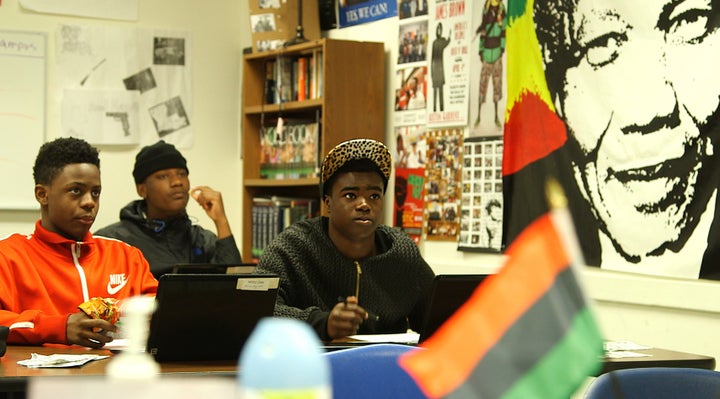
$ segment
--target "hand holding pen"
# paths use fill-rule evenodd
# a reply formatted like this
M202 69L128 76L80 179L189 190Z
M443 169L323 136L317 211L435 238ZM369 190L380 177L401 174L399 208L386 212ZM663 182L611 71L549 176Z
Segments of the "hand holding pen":
M340 297L337 303L329 313L327 324L327 330L328 334L332 339L344 337L356 334L363 321L368 318L368 314L362 307L358 305L358 299L354 296L350 296L346 298Z

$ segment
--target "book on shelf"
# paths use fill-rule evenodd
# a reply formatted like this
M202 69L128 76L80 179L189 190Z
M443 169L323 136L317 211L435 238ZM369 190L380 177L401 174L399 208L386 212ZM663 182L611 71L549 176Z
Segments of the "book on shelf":
M317 69L317 55L308 59L308 95L309 99L314 99L318 98L317 91L316 93L317 79L316 71Z
M297 60L297 85L296 83L297 91L297 101L305 101L308 97L307 88L307 84L308 76L307 78L308 58L306 57L299 57Z
M299 119L284 118L281 124L277 119L270 120L268 126L261 127L260 136L260 177L264 179L294 179L299 178L318 177L319 163L320 126L318 122Z
M265 93L265 99L268 104L278 104L286 102L320 98L322 91L322 53L316 53L312 55L306 55L295 57L284 55L266 62Z
M265 63L265 83L264 81L265 103L270 104L276 103L276 91L277 89L275 77L275 60L271 59Z
M318 52L315 57L313 57L315 65L314 72L314 81L316 82L315 87L315 98L321 98L323 91L323 52Z
M281 56L276 58L274 65L274 74L276 85L276 92L275 103L278 104L291 101L293 100L292 96L293 78L293 65L294 61L292 58L285 56Z
M272 196L262 196L253 198L252 217L252 259L258 259L263 254L264 250L275 238L283 230L297 221L313 217L319 215L319 199Z

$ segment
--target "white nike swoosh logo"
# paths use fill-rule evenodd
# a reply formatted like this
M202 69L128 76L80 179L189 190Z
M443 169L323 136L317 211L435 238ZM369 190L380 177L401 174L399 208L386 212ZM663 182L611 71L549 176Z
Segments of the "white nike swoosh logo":
M107 288L108 294L113 295L120 291L127 283L129 281L125 280L120 284L118 285L113 287L111 283L112 282L108 282Z

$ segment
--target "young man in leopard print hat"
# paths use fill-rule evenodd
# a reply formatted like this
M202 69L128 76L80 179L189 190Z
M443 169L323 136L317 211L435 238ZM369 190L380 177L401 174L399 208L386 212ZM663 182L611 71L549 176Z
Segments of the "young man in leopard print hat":
M321 166L320 187L327 215L301 221L287 228L265 249L257 267L260 272L280 274L281 280L275 315L303 320L310 324L321 339L326 341L355 334L394 333L406 332L409 327L418 331L424 314L434 274L414 243L405 233L382 224L386 190L392 167L392 160L388 148L381 142L368 139L356 139L341 143L328 153Z

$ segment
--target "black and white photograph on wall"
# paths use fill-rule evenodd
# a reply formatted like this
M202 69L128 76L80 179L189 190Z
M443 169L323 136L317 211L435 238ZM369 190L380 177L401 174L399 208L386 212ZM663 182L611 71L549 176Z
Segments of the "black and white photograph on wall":
M469 128L469 136L485 136L502 134L503 130L507 96L506 64L505 57L507 17L506 0L484 0L473 7L470 48L471 53L470 62Z
M185 65L185 38L158 37L154 37L153 62L156 65Z
M157 132L161 138L177 131L190 125L189 119L185 111L181 98L178 96L156 105L150 108L149 111Z
M252 32L258 33L259 32L270 32L276 30L275 14L271 13L265 13L263 14L250 15Z
M256 47L258 51L268 51L282 48L285 42L286 41L278 39L274 40L263 39L256 42Z
M279 9L280 7L280 1L282 0L258 0L258 4L259 8L264 9L271 9L269 8L275 9Z
M151 68L148 67L133 75L127 78L123 79L126 90L137 90L143 93L149 90L154 89L157 85L153 74Z
M444 129L440 130L429 131L426 136L427 154L425 202L426 228L425 239L433 241L456 241L459 231L461 188L463 134L461 129Z
M460 223L460 235L458 243L458 250L474 252L500 252L502 248L502 218L503 212L502 167L503 141L502 135L493 137L469 138L464 139L462 193Z

